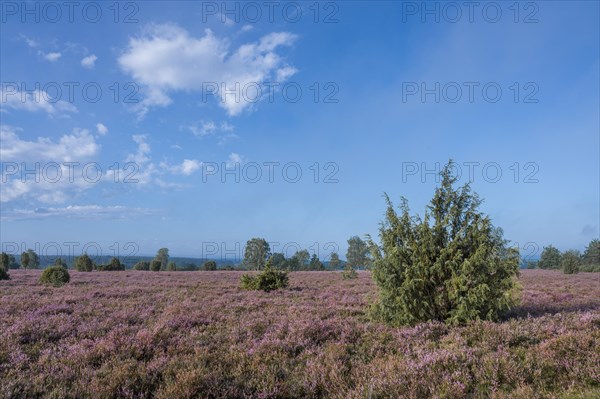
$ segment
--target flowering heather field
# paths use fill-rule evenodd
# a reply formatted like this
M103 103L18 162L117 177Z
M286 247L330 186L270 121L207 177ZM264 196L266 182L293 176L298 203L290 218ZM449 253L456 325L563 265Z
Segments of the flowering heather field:
M0 398L243 398L307 398L600 398L600 274L581 273L569 276L549 271L522 271L523 304L503 323L479 322L453 329L438 323L429 323L410 328L392 328L368 320L367 307L376 290L368 272L359 273L358 280L343 280L338 272L300 272L290 274L290 289L269 293L241 291L238 287L240 272L116 272L72 273L71 283L59 289L38 285L39 271L12 270L10 281L0 281Z

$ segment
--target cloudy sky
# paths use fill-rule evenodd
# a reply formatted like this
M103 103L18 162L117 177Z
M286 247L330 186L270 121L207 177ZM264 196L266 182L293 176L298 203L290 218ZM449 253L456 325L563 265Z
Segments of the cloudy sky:
M59 247L62 251L92 245L106 254L151 254L166 245L174 256L231 257L250 237L265 237L277 251L306 247L326 259L333 249L345 254L347 237L376 233L385 205L381 194L407 197L413 210L421 214L436 185L435 173L450 157L456 161L462 182L472 181L473 188L485 199L483 208L527 256L552 243L560 249L582 248L599 233L599 85L599 6L597 2L482 2L470 8L461 3L415 2L243 2L153 2L83 3L71 9L61 3L2 3L1 46L1 239L4 250Z

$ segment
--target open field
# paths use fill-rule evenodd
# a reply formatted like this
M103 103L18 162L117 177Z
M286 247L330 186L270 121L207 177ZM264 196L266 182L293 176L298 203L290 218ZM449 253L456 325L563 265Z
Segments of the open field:
M503 323L479 322L455 329L433 322L399 330L369 321L366 312L375 288L368 272L361 272L357 280L343 280L338 272L291 272L289 289L269 293L241 291L238 287L240 272L71 272L71 283L59 289L38 285L39 271L11 270L12 280L0 282L0 398L145 398L246 397L269 398L308 397L357 398L599 398L600 376L600 274L582 273L568 276L556 271L522 271L523 302Z

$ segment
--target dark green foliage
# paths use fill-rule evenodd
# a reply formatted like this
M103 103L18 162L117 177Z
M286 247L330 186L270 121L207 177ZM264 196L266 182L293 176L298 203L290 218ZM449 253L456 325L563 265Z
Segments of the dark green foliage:
M55 265L47 268L43 271L40 277L40 282L44 284L51 285L55 287L59 287L69 282L71 278L67 269L61 266Z
M0 255L0 269L7 270L10 268L10 260L8 254L7 254L4 252L3 251Z
M247 241L244 253L244 258L243 262L244 266L250 269L255 270L262 270L265 266L265 264L270 255L270 247L267 241L263 238L253 238Z
M594 239L589 243L584 252L582 261L584 265L595 265L600 267L600 239Z
M582 272L600 272L600 264L582 264L581 266L580 264L579 271Z
M84 254L76 258L74 267L76 271L83 272L91 272L94 268L94 263L90 257L85 253Z
M538 261L529 260L525 262L525 267L528 269L534 269L538 268Z
M292 260L291 266L292 266L291 270L307 270L310 257L310 256L309 252L305 249L298 251L293 255Z
M276 268L277 269L285 269L289 266L286 258L284 254L282 253L273 253L270 259L271 261L272 267Z
M0 255L0 280L10 280L9 271L11 264L11 260L9 255L4 252L3 251Z
M8 255L9 261L9 269L19 269L20 267L19 263L17 262L15 256L11 254Z
M177 267L175 262L172 261L168 263L167 267L167 271L177 271Z
M329 259L328 265L329 269L336 270L340 267L341 263L341 261L338 254L334 252L330 255L330 261Z
M410 215L407 201L403 199L401 207L402 213L398 216L388 196L386 217L380 228L381 247L370 241L374 258L373 277L379 288L379 298L373 307L373 316L393 325L409 325L428 320L437 320L452 324L459 324L478 319L496 320L514 305L519 271L519 251L507 247L507 243L502 237L502 231L493 227L489 217L478 211L481 201L468 185L456 190L453 186L457 179L451 175L452 162L441 172L442 184L437 189L423 219Z
M196 271L198 270L198 266L196 264L192 263L187 263L180 267L179 266L179 270L184 271Z
M369 267L372 261L369 255L369 248L367 243L357 236L352 236L348 241L348 248L346 256L346 262L354 268L361 267Z
M169 260L169 252L168 248L160 248L157 252L157 253L154 259L155 260L160 262L160 269L158 270L167 270L167 268Z
M134 270L145 271L149 271L150 269L150 262L146 261L138 261L133 267Z
M36 252L30 249L26 250L28 251L22 253L21 256L21 267L25 269L35 269L39 268L40 262L39 256L38 256Z
M149 270L152 271L157 272L161 270L161 266L162 264L160 260L155 259L150 262Z
M544 247L543 251L542 251L540 259L537 266L541 269L554 269L558 270L561 266L561 254L559 250L551 245L547 246L549 247Z
M67 264L61 257L59 257L55 259L54 265L57 266L61 266L67 269L68 269L68 265Z
M95 265L95 270L102 271L123 271L125 270L125 266L121 263L119 259L115 257L113 257L110 262L109 264L103 265Z
M205 261L202 266L202 269L206 271L213 271L217 270L217 265L215 261L213 260L207 260L209 261Z
M21 255L20 259L21 263L21 267L24 269L28 269L29 267L30 260L29 255L27 252L23 252Z
M354 267L353 268L350 264L346 264L342 273L343 280L344 279L355 279L359 276L358 275Z
M309 270L314 271L321 271L325 270L325 268L322 262L321 262L316 254L313 254L310 261L309 266Z
M565 274L574 274L578 273L581 263L581 257L578 251L574 250L568 250L563 253L561 257L561 268Z
M266 264L264 270L257 275L254 276L246 274L241 277L241 288L247 290L261 290L267 292L288 287L289 283L287 272L282 270L277 270L272 267L270 260Z

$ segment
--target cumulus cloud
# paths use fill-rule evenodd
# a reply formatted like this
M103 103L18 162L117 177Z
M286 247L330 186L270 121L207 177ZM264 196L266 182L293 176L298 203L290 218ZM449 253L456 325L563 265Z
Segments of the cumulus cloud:
M50 62L54 62L58 60L62 55L60 52L53 52L45 53L41 51L39 51L38 54L44 59Z
M127 156L126 163L131 163L135 164L135 174L134 178L139 185L138 187L145 187L155 185L161 188L182 188L183 184L173 183L166 180L163 177L168 173L174 175L180 175L189 176L201 168L202 162L192 159L185 159L179 164L173 165L165 161L163 161L157 164L151 157L151 148L145 135L135 135L131 137L137 145L137 150Z
M96 60L98 59L96 55L92 54L83 58L81 61L81 65L86 68L90 69L94 68Z
M77 108L72 104L63 100L55 100L51 95L44 91L40 90L36 90L29 92L25 92L12 86L6 86L0 90L0 103L3 109L9 108L16 110L23 110L33 112L43 111L52 116L65 116L69 113L77 113Z
M2 142L0 149L0 157L4 162L9 161L43 161L68 162L86 160L98 154L101 147L87 129L75 129L72 134L65 134L55 141L47 137L39 137L34 141L30 141L21 139L18 134L20 130L3 124L0 128L0 138Z
M144 98L137 110L142 117L152 106L165 106L172 103L168 93L181 91L190 92L197 92L208 91L208 85L212 84L227 90L210 90L229 115L237 115L252 105L255 100L244 96L226 95L226 91L249 85L261 84L269 81L282 83L276 79L292 77L296 70L285 62L277 52L282 47L292 45L297 36L287 32L276 32L265 35L258 41L242 45L232 50L229 40L215 36L211 30L207 29L202 37L193 37L185 30L176 25L153 25L146 28L141 36L130 39L128 46L118 60L121 69L139 83L144 88Z
M169 168L173 173L180 174L187 176L192 174L201 168L202 164L199 160L191 160L185 159L181 164L173 166Z
M202 162L196 159L186 158L175 162L152 160L152 150L146 135L133 135L132 139L136 145L135 150L129 153L118 169L113 169L114 159L107 164L99 162L102 145L96 141L102 136L93 134L88 129L74 129L71 134L65 134L57 138L41 137L34 139L24 139L21 134L21 129L5 125L0 125L0 158L3 162L3 166L0 170L0 199L3 204L35 205L44 204L63 204L81 197L96 186L106 190L108 184L135 183L118 186L121 193L123 188L132 188L156 187L166 189L187 187L184 183L172 181L175 176L190 176L202 168ZM96 125L98 131L103 130Z
M101 123L97 123L96 125L97 133L102 136L107 134L108 133L108 129L105 125Z
M3 124L0 128L0 140L2 144L0 151L0 157L4 163L1 176L2 182L0 189L0 201L4 203L25 198L44 203L62 203L94 186L85 180L80 172L83 165L97 156L101 148L89 131L84 129L75 129L72 134L66 134L56 140L46 137L39 137L35 140L24 140L19 135L20 130Z

